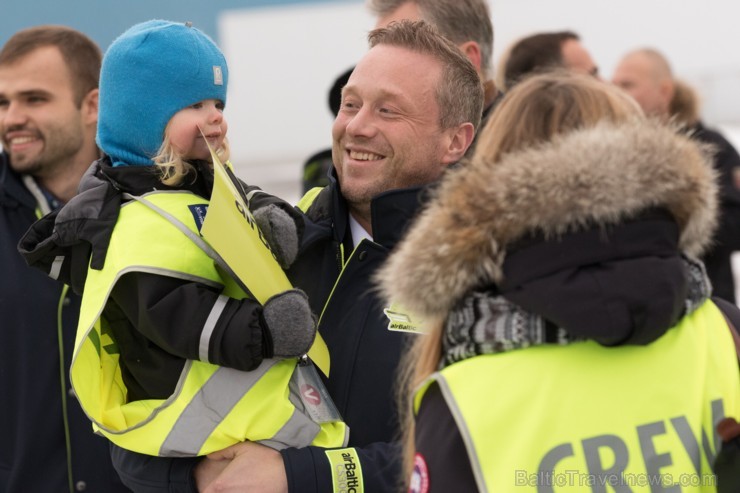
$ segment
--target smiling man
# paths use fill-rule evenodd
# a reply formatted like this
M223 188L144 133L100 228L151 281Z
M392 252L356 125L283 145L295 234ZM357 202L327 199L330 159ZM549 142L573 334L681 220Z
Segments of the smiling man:
M355 69L343 91L341 108L332 128L333 140L333 158L343 195L349 205L352 216L368 233L372 234L370 205L372 198L385 191L427 184L437 180L449 165L459 160L472 140L474 133L474 123L451 124L446 120L460 120L445 114L445 121L436 98L443 93L446 98L459 98L450 87L438 86L438 81L443 81L443 67L432 55L397 45L381 44L374 46Z
M23 53L18 53L25 45L14 49L12 38L0 56L0 132L9 166L17 173L34 177L34 181L55 201L67 202L74 195L81 176L98 155L94 139L97 119L97 77L93 63L80 61L78 66L70 66L59 47L50 44L42 45ZM82 79L88 79L83 85Z
M398 422L394 391L401 349L417 328L395 322L398 308L383 305L372 286L373 275L395 247L425 197L427 187L440 179L448 167L462 158L470 144L481 117L483 89L474 66L456 46L425 23L404 21L369 33L370 49L357 65L343 90L340 110L332 129L335 172L330 186L310 192L301 203L311 224L307 226L303 248L288 273L292 281L307 292L313 311L322 314L318 326L331 354L331 372L325 383L331 397L350 428L349 448L328 451L317 447L289 448L278 452L255 443L242 443L202 462L195 472L202 489L222 470L226 469L206 491L302 492L308 493L349 491L350 487L367 493L395 491L400 483L400 458L397 444ZM139 475L152 461L140 464Z
M0 162L0 339L0 491L125 491L111 466L105 440L94 435L75 398L70 394L68 371L79 309L79 298L40 272L28 268L16 248L19 238L38 217L73 198L83 173L98 155L95 140L98 95L97 84L101 56L98 47L82 33L60 26L41 26L17 32L0 51L0 137L3 149Z
M376 18L375 28L387 27L391 23L403 20L423 21L433 26L443 36L452 41L474 66L482 82L484 90L484 102L480 127L482 128L498 102L502 96L493 79L492 55L493 51L494 31L490 11L487 0L366 0L367 7ZM468 147L467 156L471 155L475 145L475 141Z

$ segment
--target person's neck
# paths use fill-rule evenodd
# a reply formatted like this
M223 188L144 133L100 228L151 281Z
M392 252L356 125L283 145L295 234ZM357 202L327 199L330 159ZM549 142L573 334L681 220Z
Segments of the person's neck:
M99 158L99 153L96 147L93 152L91 149L86 152L80 153L73 157L68 164L56 166L54 170L47 174L34 175L34 178L39 186L43 188L63 203L69 202L77 193L80 181L85 172L95 160Z
M498 90L493 80L488 80L483 82L484 96L484 108L486 108L494 101L498 94Z
M365 231L372 237L372 225L370 209L370 204L367 204L367 206L350 206L350 214Z

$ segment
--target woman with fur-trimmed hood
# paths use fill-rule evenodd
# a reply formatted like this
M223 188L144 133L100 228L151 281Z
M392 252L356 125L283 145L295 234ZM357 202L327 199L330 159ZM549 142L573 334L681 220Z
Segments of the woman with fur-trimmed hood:
M719 450L721 441L740 440L740 380L729 320L740 326L740 312L732 305L709 299L711 288L698 257L711 241L717 206L715 178L706 151L675 131L645 118L635 103L617 89L588 77L568 74L534 76L508 93L480 135L475 155L466 166L446 176L432 201L377 278L386 297L427 321L429 334L419 338L407 357L401 397L406 410L406 464L414 491L591 491L590 485L607 484L630 491L648 491L650 482L677 483L681 474L699 484L693 491L715 491L705 483L724 467L735 477L737 472Z

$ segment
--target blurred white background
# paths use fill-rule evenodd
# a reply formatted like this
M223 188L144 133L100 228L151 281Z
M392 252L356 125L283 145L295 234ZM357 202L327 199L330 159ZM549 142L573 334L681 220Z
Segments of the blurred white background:
M227 109L234 159L243 178L290 200L297 200L299 192L302 161L316 151L330 146L332 116L327 105L327 93L336 76L355 63L366 50L365 36L375 23L362 2L338 2L227 10L220 13L217 22L220 41L231 67L230 97ZM651 46L663 52L672 63L675 74L697 88L703 100L703 115L706 122L719 128L740 146L740 54L739 3L722 0L623 0L619 2L584 0L490 0L495 33L494 67L505 49L519 38L535 32L570 29L578 33L600 67L602 76L609 79L621 56L633 48Z
M375 25L362 0L224 0L213 2L198 0L129 0L120 3L95 0L33 0L29 2L5 2L0 9L0 45L17 29L41 23L66 24L86 32L104 48L119 34L134 23L153 18L189 20L212 36L222 47L230 64L231 76L227 109L234 160L239 176L293 202L300 196L303 161L314 152L331 146L331 116L326 95L336 76L354 64L366 50L365 35ZM536 32L568 29L577 32L599 66L604 77L609 79L621 55L635 47L652 46L663 52L671 60L675 74L696 87L703 99L703 118L709 125L718 127L740 146L740 29L736 28L740 17L740 2L725 0L622 0L618 3L595 0L489 0L495 32L494 67L505 48L521 37Z

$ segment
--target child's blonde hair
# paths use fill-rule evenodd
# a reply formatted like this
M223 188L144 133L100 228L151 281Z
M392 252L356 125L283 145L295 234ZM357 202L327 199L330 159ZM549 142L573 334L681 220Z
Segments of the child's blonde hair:
M195 170L192 164L184 159L171 143L169 136L169 122L165 130L165 136L162 144L158 152L151 160L160 168L161 173L161 177L160 181L164 184L170 186L177 186L183 183L186 177L192 173L195 178ZM228 161L230 154L230 149L227 138L224 138L223 142L220 148L214 150L222 163Z

